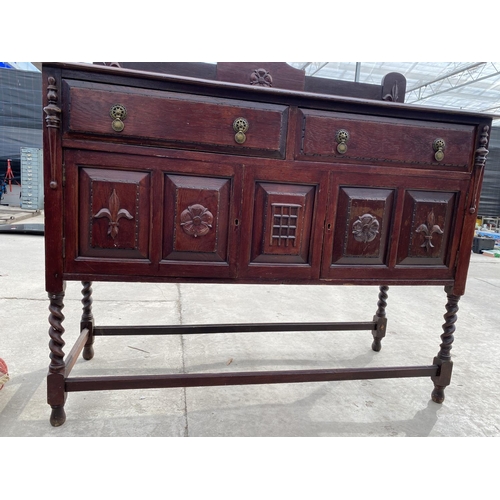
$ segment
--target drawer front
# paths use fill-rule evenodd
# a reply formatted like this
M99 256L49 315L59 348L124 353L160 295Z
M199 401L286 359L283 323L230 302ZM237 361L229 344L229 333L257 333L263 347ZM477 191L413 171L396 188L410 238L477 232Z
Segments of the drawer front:
M441 123L374 117L361 117L351 114L301 110L299 116L297 158L324 161L383 163L397 164L401 166L433 168L450 168L467 171L472 163L472 152L474 148L475 129L471 126L452 125Z
M117 140L137 140L142 145L146 139L149 145L156 144L175 148L222 152L230 154L283 158L285 153L288 110L287 106L269 105L233 100L138 89L117 90L115 86L97 85L87 89L82 82L66 82L67 105L64 128L67 133L104 136Z

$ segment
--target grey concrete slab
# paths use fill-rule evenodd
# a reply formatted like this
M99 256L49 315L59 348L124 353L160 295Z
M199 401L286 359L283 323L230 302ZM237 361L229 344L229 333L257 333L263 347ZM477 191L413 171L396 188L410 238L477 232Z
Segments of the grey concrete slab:
M0 234L0 302L2 321L0 328L0 356L8 363L11 379L0 392L0 436L401 436L500 436L500 391L495 376L500 367L500 342L496 334L500 323L500 260L473 253L466 295L461 299L453 348L454 372L443 406L429 401L433 382L425 378L176 389L108 391L69 394L66 405L67 421L61 428L50 427L45 378L48 365L48 301L44 288L43 236ZM388 303L388 333L378 354L371 350L371 332L301 332L180 336L108 337L97 339L93 361L77 360L72 375L101 375L143 373L187 373L287 369L430 365L439 348L446 298L442 287L390 287ZM370 321L376 310L378 287L283 286L194 284L154 284L94 283L94 315L99 325L181 324L291 321ZM64 311L66 353L78 336L81 301L80 284L71 282L67 287ZM44 221L42 213L29 222Z

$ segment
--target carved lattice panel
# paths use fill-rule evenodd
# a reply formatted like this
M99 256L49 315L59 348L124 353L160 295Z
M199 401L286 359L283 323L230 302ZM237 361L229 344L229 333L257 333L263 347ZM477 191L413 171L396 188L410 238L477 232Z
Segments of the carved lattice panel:
M404 200L403 221L398 250L398 264L405 265L449 265L449 249L450 237L455 215L456 193L448 192L415 191L406 191Z
M315 188L314 186L256 182L254 221L251 262L293 263L302 264L307 263L309 258Z
M224 262L228 261L228 235L230 191L230 179L197 176L165 174L165 205L163 223L164 229L163 260Z
M341 187L339 191L332 260L332 264L386 264L389 233L389 229L392 219L394 194L392 190L361 187Z
M79 181L79 206L81 223L79 229L80 236L79 247L79 255L83 256L111 258L147 258L149 253L150 201L150 176L146 173L134 172L111 169L85 167L80 169Z

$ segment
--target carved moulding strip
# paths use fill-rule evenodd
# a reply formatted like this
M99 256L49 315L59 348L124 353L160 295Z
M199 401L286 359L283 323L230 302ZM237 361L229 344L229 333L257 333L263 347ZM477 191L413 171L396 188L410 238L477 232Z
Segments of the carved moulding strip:
M180 218L181 222L180 224L186 234L190 235L196 238L207 234L212 227L213 219L213 215L207 208L200 204L195 204L190 206L181 213Z
M51 189L57 189L58 185L56 179L56 175L57 167L56 162L57 134L60 127L61 116L61 109L58 105L58 91L55 78L52 76L48 76L47 95L48 105L42 109L46 115L45 122L48 129L49 154L51 169L51 179L49 185Z

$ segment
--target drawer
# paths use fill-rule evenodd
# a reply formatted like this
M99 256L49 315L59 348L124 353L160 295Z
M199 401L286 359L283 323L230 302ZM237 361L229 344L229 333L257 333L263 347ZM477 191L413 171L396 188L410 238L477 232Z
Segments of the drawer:
M353 114L323 112L312 110L300 110L299 117L297 158L323 161L383 163L398 164L397 166L449 168L468 170L472 162L472 153L474 149L475 128L470 126L412 120L391 119L386 117L360 116Z
M285 153L288 110L286 106L262 104L235 100L189 95L178 93L117 87L112 85L94 85L90 89L82 82L65 81L64 90L68 104L64 113L64 129L67 134L79 134L103 136L114 141L128 140L142 145L146 139L149 145L158 145L176 148L220 152L231 154L283 158Z

